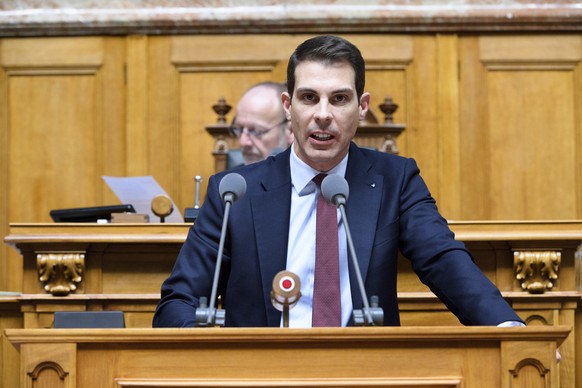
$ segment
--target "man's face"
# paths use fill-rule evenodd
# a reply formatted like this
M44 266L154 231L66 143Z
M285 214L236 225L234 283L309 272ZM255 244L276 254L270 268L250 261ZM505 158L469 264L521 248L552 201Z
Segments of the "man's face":
M290 133L286 129L289 123L282 123L283 119L281 112L281 106L280 97L274 90L265 88L256 88L246 93L239 102L236 109L236 118L233 126L240 128L239 140L239 144L245 164L253 163L265 159L272 153L274 149L279 147L286 148L289 144Z
M347 154L350 142L355 135L359 121L364 118L369 106L369 93L364 93L358 102L355 86L355 72L348 62L342 62L330 65L311 61L299 63L295 70L295 87L292 100L288 94L284 93L282 98L285 111L292 124L292 131L295 138L294 149L299 158L313 168L319 171L328 171L338 164Z

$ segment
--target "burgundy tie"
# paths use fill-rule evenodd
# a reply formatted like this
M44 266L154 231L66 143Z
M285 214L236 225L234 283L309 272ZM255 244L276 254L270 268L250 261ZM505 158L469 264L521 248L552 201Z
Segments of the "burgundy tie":
M327 202L320 191L317 203L316 226L316 248L315 271L312 322L312 327L320 327L341 326L341 304L339 278L338 226L337 214L337 210L335 206ZM320 174L312 179L319 187L326 174Z

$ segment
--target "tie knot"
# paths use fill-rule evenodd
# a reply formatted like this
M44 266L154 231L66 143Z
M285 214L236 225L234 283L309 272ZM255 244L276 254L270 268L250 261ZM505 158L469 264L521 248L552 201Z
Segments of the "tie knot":
M322 173L321 173L317 175L311 180L319 187L320 187L323 180L327 175L328 174Z

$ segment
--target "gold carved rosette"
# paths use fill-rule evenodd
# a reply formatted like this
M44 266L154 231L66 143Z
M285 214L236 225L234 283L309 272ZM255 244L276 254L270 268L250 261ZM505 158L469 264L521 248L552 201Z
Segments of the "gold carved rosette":
M540 294L552 289L558 278L559 267L561 262L561 252L556 250L529 250L527 251L514 251L514 266L516 275L516 279L520 282L521 288L533 294Z
M85 252L66 252L58 253L53 252L49 253L37 253L37 267L40 281L47 292L55 296L65 296L76 290L78 285L82 280L85 264Z

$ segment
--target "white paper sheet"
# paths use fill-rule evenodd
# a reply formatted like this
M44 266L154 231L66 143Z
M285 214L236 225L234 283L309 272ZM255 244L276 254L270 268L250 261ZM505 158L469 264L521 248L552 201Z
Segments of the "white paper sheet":
M124 177L120 177L102 176L109 187L123 204L132 204L138 214L148 214L150 223L160 222L160 218L153 213L151 209L151 202L154 197L161 194L168 195L152 176ZM165 223L183 223L183 218L181 213L172 200L173 207L173 211L169 216L165 218Z

